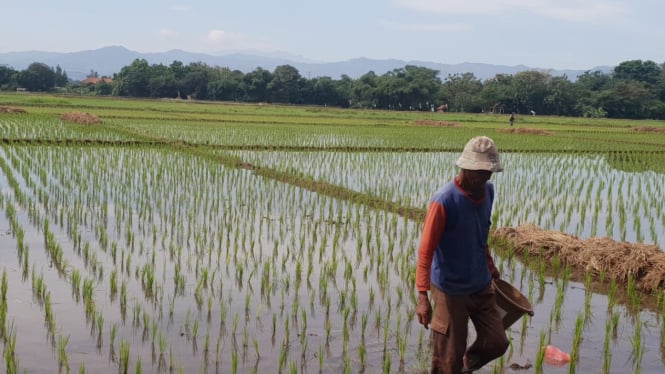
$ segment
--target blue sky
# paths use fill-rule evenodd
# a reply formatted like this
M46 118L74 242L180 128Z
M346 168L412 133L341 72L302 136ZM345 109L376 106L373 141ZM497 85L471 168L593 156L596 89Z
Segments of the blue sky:
M613 66L625 60L652 60L660 64L665 62L665 49L662 45L665 34L665 1L659 0L342 0L329 1L309 0L211 0L173 2L153 0L116 0L111 2L75 0L0 0L0 52L33 51L72 52L117 45L141 52L160 52L174 49L215 54L222 54L242 50L289 53L311 61L333 62L362 57L381 59L393 58L408 61L428 61L451 64L469 62L562 69L588 69L602 65Z

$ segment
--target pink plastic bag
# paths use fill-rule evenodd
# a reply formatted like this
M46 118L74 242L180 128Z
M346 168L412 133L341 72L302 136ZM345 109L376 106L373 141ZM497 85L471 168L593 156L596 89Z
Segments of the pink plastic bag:
M570 355L567 353L552 345L547 345L545 349L544 360L547 364L558 366L562 366L570 362Z

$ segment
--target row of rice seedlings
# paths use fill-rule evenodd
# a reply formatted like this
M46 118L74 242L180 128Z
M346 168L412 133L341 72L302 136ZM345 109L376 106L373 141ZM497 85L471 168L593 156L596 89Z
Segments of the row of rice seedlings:
M37 300L38 304L44 308L44 324L47 330L47 335L54 347L56 343L55 318L51 301L51 294L47 289L43 275L37 276L33 266L32 271L32 285L33 295ZM24 275L28 271L28 252L27 247L23 242L24 229L19 224L13 204L9 201L7 212L12 228L17 234L17 251L19 255L19 265L24 266ZM67 265L62 259L62 251L54 241L46 222L45 227L45 246L49 252L52 261L60 273L64 272ZM16 337L14 331L5 344L6 372L17 372L18 365L15 353ZM2 284L1 288L2 292L0 307L0 336L6 339L7 291L7 281L6 272L3 272ZM66 349L69 339L59 335L57 341L59 370L69 371L69 364ZM27 204L27 199L22 201Z
M128 139L119 133L110 131L90 131L82 132L79 125L69 124L56 119L36 119L33 117L27 117L23 118L6 118L0 121L0 133L3 139L22 140L26 139L42 141L55 140L89 140L118 141Z
M494 175L499 198L495 208L496 224L512 226L527 222L536 224L546 229L563 231L585 237L594 236L610 236L616 240L657 243L662 245L665 240L665 226L659 218L665 216L665 202L659 201L653 204L653 197L663 195L663 175L650 173L627 173L611 169L602 159L583 156L548 156L513 154L504 154L504 163L511 166L508 171ZM454 160L457 155L452 153L436 154L401 154L336 152L306 153L284 152L266 153L238 151L234 153L249 162L302 176L322 180L403 204L413 204L420 207L425 206L432 193L456 174ZM518 196L524 196L520 191L530 191L526 201ZM339 165L334 171L326 167L331 164ZM563 182L573 180L572 184Z
M632 358L634 365L634 373L641 373L642 362L644 354L644 348L642 338L642 322L638 313L633 325L634 327L633 335L630 340L632 347Z
M16 353L16 344L17 336L13 323L8 326L7 316L9 307L7 294L8 290L7 270L3 267L2 277L0 283L0 338L4 344L4 349L5 369L7 373L19 373L19 362ZM10 223L13 232L20 227L16 222L16 215L11 202L5 202L5 198L0 198L0 206L7 205L6 216L10 219ZM25 251L25 257L27 260L27 252L22 242L17 240L17 244L20 264L21 251ZM20 230L21 234L24 231Z
M352 300L354 300L353 296L351 299Z
M320 248L326 248L322 244L323 241L333 242L334 240L326 238L325 230L316 229L312 231L319 233L319 236L314 240L312 236L297 236L293 237L288 236L286 232L277 234L269 241L270 245L269 248L272 248L276 238L281 243L290 241L296 243L303 241L305 243L304 247L308 247L308 242L317 243L323 246ZM382 243L382 239L377 239L385 236L379 235L375 235L368 237L367 235L363 236L363 227L349 232L349 234L361 238L365 238L360 240L361 243L368 243L366 247L369 254L377 253L377 248L386 248ZM265 268L261 265L247 266L248 262L246 262L250 257L245 257L243 258L237 250L231 250L231 252L228 247L221 250L222 258L231 259L237 264L242 264L242 269L248 269L243 273L248 274L258 269ZM348 280L347 265L341 266L336 266L334 261L329 261L330 269L327 273L331 279L339 279L346 285L342 288L348 292L354 288L346 286L351 284ZM263 236L267 235L262 231L255 231L252 235L250 230L245 231L241 231L231 236L232 238L236 235L236 239L231 239L232 247L249 249L251 247L249 238L253 237L256 235ZM377 279L383 282L389 281L389 278L385 277L387 267L380 264L385 263L389 263L383 259L373 260L373 263L368 269L376 269ZM282 251L286 251L285 246L278 245L278 257L274 263L279 264L286 260L293 264L297 257L282 255ZM386 225L386 223L392 221L383 219L379 225L375 224L373 220L379 217L371 216L367 227L371 228L371 232L377 228L386 227L392 227L392 224ZM166 244L170 240L178 241L180 236L186 239L187 235L186 231L179 233L177 229L166 235ZM324 200L323 209L320 208L321 204L317 206L319 210L312 210L316 213L312 217L324 217L328 214L327 207L333 205L326 205L326 200ZM353 263L357 258L355 250L351 256L340 260L337 264L344 264ZM351 305L349 301L354 299L348 296L341 296L343 293L338 296L344 300L344 305ZM257 216L257 212L251 212L249 209L245 210L241 209L240 212L244 214ZM393 265L396 266L407 262L401 260L404 258L399 256ZM354 213L351 213L352 220L357 221L357 218L365 219L365 212L354 219ZM241 275L239 279L248 281L248 284L251 284L251 278ZM293 278L285 278L290 280L287 282L292 285L296 283L295 273ZM259 252L255 252L252 256L259 258L263 255ZM188 241L183 240L182 244L187 248L188 246ZM174 221L176 219L165 218L164 222ZM243 224L242 220L236 221L229 221L233 223ZM167 224L163 227L166 227L165 231L170 230L170 225ZM290 287L291 292L295 292L296 288ZM306 224L309 224L314 221L305 220ZM264 220L251 220L254 222L261 222ZM331 227L327 225L319 225L319 227ZM320 253L333 253L322 250ZM162 248L166 248L170 245L168 244L162 246ZM351 247L355 249L358 246L355 244ZM389 359L384 362L387 364L391 362ZM213 243L213 248L216 248L216 243ZM173 235L174 239L167 239ZM333 277L334 274L338 274L338 277ZM331 323L331 325L339 325L336 323ZM316 282L317 278L313 278L314 282ZM411 282L407 283L411 288ZM115 214L116 218L121 215ZM307 227L310 229L315 225ZM241 298L241 300L248 300L245 298ZM253 227L259 227L259 224L258 224ZM362 268L362 265L355 268ZM161 227L158 232L162 232ZM260 248L263 246L258 246L255 248ZM196 261L191 264L196 265ZM231 270L233 269L233 265L231 265ZM124 225L120 225L120 227L124 227ZM224 255L224 250L227 253ZM287 317L292 319L292 316ZM282 206L283 209L287 209ZM112 215L108 217L114 217ZM195 244L194 246L199 246ZM275 269L279 267L278 265Z
M620 220L619 227L621 227L622 238L625 238L626 226L625 213L623 209L623 204L620 200L619 209L620 209L619 214ZM586 293L585 302L585 315L590 318L590 301L591 293ZM636 224L635 225L638 232L642 232L639 229L639 220L637 220L638 215L634 215ZM570 209L568 212L567 220L570 220ZM587 191L591 191L590 187L591 183L587 189ZM586 209L582 209L582 212L586 212ZM656 222L653 219L652 222ZM657 235L651 235L654 237ZM586 321L589 321L588 317ZM608 223L611 224L611 221ZM597 190L600 191L600 189Z
M575 324L574 333L572 339L572 343L570 356L570 372L575 372L576 366L579 360L580 356L580 345L583 339L584 319L585 319L584 314L580 313L577 318Z
M0 285L0 339L5 340L7 336L7 313L8 309L7 296L8 283L7 278L6 269L3 269L2 279Z
M230 153L240 157L250 163L267 167L280 171L317 180L322 180L385 199L409 206L412 202L422 207L431 197L431 193L455 176L454 161L457 155L450 153L436 153L408 154L385 152L364 153L358 152L262 152L236 151ZM437 175L430 179L431 170L426 170L434 164L439 164ZM334 169L327 168L323 165L337 165ZM410 181L415 177L418 181ZM401 182L396 184L396 180Z
M612 318L607 318L605 324L605 331L603 347L603 354L602 373L609 373L610 371L612 359L612 354L610 344L612 337L616 337L616 330L613 326Z
M6 372L9 374L15 374L20 372L19 367L19 363L18 358L16 355L16 349L17 333L13 325L10 325L6 332L6 334L3 339L4 341L4 354Z
M41 299L45 309L46 323L47 324L50 337L54 340L54 335L53 326L54 326L52 310L50 300L50 293L47 293L43 285L42 277L37 278L33 273L33 289L35 294ZM88 279L84 283L83 291L86 307L86 316L89 317L95 313L91 295L92 284ZM80 278L78 271L72 272L72 282L73 294L79 295L78 293ZM48 249L51 244L55 247L57 246L50 231L48 229L48 221L46 221L45 227L47 247ZM64 340L58 344L61 346L59 357L61 365L69 364L63 359L67 357L63 354L65 345ZM103 321L103 317L100 313L97 320L99 325ZM56 261L59 257L52 256Z
M361 137L349 132L347 127L329 126L309 126L307 131L302 131L302 125L291 123L301 116L287 120L271 117L271 123L244 123L238 124L221 122L217 120L203 123L191 122L184 124L180 121L174 122L152 122L114 120L113 124L115 128L128 130L135 134L140 134L153 139L157 130L161 140L170 139L189 142L202 145L210 145L255 146L276 147L285 146L292 147L296 144L300 147L334 147L351 149L361 147L386 147L387 138ZM396 127L392 132L385 134L396 147L407 146L413 141L405 138L405 133L413 137L413 129L402 128ZM452 142L446 137L442 136L437 146ZM279 124L279 131L274 131L275 121ZM423 134L424 139L431 141L431 136Z

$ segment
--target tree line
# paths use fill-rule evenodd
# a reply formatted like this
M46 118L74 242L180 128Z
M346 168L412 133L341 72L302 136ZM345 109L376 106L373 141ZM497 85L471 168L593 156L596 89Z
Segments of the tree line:
M665 119L665 64L660 65L652 61L632 60L620 63L609 74L598 71L587 71L572 81L566 76L554 76L546 71L526 71L513 74L499 74L482 82L473 73L451 74L442 80L438 70L410 65L378 75L371 70L355 80L343 74L340 79L325 77L304 78L294 66L282 65L270 71L259 67L247 73L223 67L212 66L199 62L186 65L179 61L173 61L170 65L150 64L144 59L137 59L113 75L111 83L101 80L95 84L83 85L67 78L67 74L59 66L52 68L43 63L35 62L22 72L6 66L0 66L0 89L52 92L149 98L176 98L219 101L258 102L334 106L348 108L433 111L444 105L449 112L535 113L547 115L645 119Z

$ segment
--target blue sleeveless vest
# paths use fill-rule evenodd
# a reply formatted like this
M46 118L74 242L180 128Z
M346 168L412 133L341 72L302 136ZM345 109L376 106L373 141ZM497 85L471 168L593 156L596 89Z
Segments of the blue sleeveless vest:
M433 196L432 201L441 204L444 208L446 216L446 224L444 231L435 251L431 269L431 282L446 293L453 295L466 295L475 293L487 287L491 280L486 255L486 248L491 221L491 215L494 196L494 188L491 182L487 181L485 194L480 200L474 201L459 188L454 181L445 185Z

